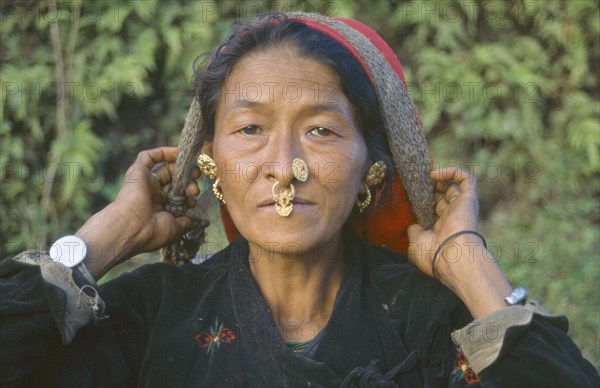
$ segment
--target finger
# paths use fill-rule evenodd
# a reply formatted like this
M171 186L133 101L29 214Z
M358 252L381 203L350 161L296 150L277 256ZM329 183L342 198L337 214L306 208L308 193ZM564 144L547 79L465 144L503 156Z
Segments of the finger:
M151 204L153 212L160 212L164 210L164 207L168 193L168 187L164 187L156 188L155 192L154 189L151 194Z
M151 175L157 179L161 186L163 186L169 182L170 180L170 175L165 167L164 163L160 163L156 165L150 170Z
M162 187L163 185L162 179L158 173L152 172L151 171L151 176L155 179L154 182L158 183L159 187Z
M202 174L198 167L195 167L193 170L192 175L192 179L197 180L201 175Z
M150 174L147 173L157 164L167 161L175 161L179 152L177 147L163 147L144 151L139 153L134 163L128 169L124 182L124 185L146 181L150 180ZM156 173L160 186L170 180L162 176L162 172Z
M444 200L437 202L435 206L435 212L438 217L441 217L445 212L448 207L448 202Z
M436 191L435 193L434 191L434 199L436 203L440 201L441 201L445 200L445 196L444 193L441 193Z
M184 216L175 218L169 213L165 211L162 211L155 214L156 224L159 228L160 235L157 235L155 241L159 246L161 246L167 243L179 240L183 234L194 228L194 222L191 218Z
M170 179L172 179L172 177L176 175L177 171L177 166L175 162L170 162L172 163L165 163L166 169L166 171L168 171L170 175ZM192 170L191 178L194 179L198 179L201 175L201 174L200 170L196 167L195 166Z
M476 189L476 178L465 171L454 167L446 167L441 169L430 171L430 177L437 182L453 182L459 185L460 192L475 191Z
M194 228L195 224L194 220L189 217L185 216L181 217L177 217L176 220L182 235L188 232Z
M169 184L166 185L161 188L161 190L162 204L164 205L165 204L168 197L168 195L171 190L171 185Z
M199 196L200 190L198 185L195 181L191 181L186 188L186 192L187 196L192 197L196 197L198 194Z
M444 197L448 203L452 203L460 194L460 190L458 185L455 183L451 183L453 184L448 185L448 187L444 196Z
M176 163L174 162L170 162L172 163L165 163L165 166L166 172L167 170L171 177L172 176L176 174Z
M435 192L441 193L445 193L448 187L449 183L450 182L441 181L440 182L436 182L435 188Z
M164 163L165 167L165 170L169 172L170 176L169 175L169 180L171 180L173 176L175 176L177 172L177 166L175 162L172 162L168 163ZM201 176L201 172L198 168L194 166L192 170L191 179L197 179Z
M139 153L135 163L138 163L151 170L156 164L163 162L175 162L179 153L179 149L176 147L161 147L157 148L143 151Z
M186 203L187 207L191 209L197 206L197 201L196 199L192 197L188 197Z

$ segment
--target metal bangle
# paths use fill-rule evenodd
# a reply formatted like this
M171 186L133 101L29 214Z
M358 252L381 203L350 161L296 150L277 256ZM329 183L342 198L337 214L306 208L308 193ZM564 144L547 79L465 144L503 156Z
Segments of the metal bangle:
M438 255L441 251L445 244L446 244L452 239L460 235L465 234L473 234L481 238L483 242L485 248L487 248L487 244L485 238L479 233L475 231L471 230L462 230L451 235L444 240L443 241L436 250L433 256L431 264L432 276L437 279L435 268L435 266Z

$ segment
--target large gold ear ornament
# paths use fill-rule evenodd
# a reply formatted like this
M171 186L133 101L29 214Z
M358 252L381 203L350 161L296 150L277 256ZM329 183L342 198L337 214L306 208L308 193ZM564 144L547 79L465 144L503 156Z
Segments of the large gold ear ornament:
M220 178L217 178L213 184L212 189L213 192L216 198L222 202L224 204L226 204L223 194L219 189Z
M370 187L376 186L382 183L385 178L386 170L387 169L385 163L382 161L377 161L370 167L365 178L366 194L366 198L363 200L357 197L356 204L359 209L360 213L364 212L371 202L372 198Z
M386 172L387 167L383 161L376 161L370 168L365 178L365 182L369 187L376 186L383 182L385 178Z
M217 166L214 160L209 156L205 154L199 154L197 161L197 166L208 178L212 180L216 179L217 175Z
M200 170L210 179L215 181L212 186L212 190L216 198L226 205L223 194L219 188L220 178L217 178L217 166L215 161L209 156L205 154L199 154L197 161L197 165Z

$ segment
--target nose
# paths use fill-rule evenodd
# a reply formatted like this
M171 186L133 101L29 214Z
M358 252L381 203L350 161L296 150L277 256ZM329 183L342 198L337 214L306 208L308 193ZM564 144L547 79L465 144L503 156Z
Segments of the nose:
M262 166L262 171L263 177L272 182L278 181L281 187L289 186L295 178L293 173L292 164L293 160L302 156L302 152L297 140L293 139L291 135L285 135L273 140L268 146L265 160Z

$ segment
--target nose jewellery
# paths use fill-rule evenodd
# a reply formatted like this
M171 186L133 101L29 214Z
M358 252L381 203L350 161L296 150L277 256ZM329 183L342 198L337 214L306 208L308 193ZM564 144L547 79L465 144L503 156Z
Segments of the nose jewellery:
M275 207L278 214L283 217L287 217L292 212L293 208L293 204L292 202L295 196L295 190L293 184L290 183L290 191L285 190L278 193L276 193L276 187L279 182L277 181L272 187L273 199L275 203Z
M297 180L301 182L305 182L308 178L308 168L304 160L299 158L295 158L292 162L292 168L294 176Z

